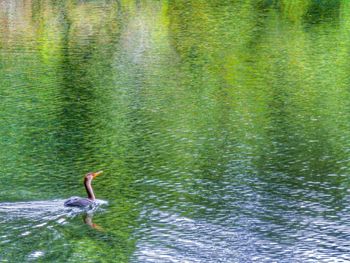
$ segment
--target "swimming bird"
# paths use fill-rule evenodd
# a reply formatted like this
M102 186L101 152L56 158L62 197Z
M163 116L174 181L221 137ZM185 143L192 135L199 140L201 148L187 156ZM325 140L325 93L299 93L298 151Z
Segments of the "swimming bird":
M95 204L95 200L96 200L91 183L94 178L95 180L95 178L103 173L103 171L100 171L96 172L90 172L85 175L84 180L84 185L87 192L88 198L74 197L72 197L65 201L64 204L66 206L80 207L82 208L91 206Z

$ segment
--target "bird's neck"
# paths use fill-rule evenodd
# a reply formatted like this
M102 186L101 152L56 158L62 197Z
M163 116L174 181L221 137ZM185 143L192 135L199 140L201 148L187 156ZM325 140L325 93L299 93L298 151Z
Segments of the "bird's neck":
M89 180L85 179L84 181L84 185L87 192L88 198L89 199L94 201L95 199L95 197L92 186L91 185L91 180Z

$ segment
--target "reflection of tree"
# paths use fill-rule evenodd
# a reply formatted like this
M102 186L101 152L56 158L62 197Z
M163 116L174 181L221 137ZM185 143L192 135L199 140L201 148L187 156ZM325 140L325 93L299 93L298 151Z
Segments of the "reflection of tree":
M30 6L32 1L30 0L19 1L15 0L14 1L10 0L0 0L0 17L1 25L0 23L1 41L1 45L6 45L6 43L12 43L13 39L21 35L29 35L33 32L29 31L33 28L30 27L31 21L31 10Z
M190 79L188 92L200 103L181 116L192 120L191 130L207 136L215 136L215 133L205 133L197 130L203 122L208 121L206 127L210 126L228 135L227 142L238 142L242 145L246 145L246 158L251 160L255 172L262 175L261 180L268 180L266 173L283 173L287 175L285 184L296 182L294 178L305 175L305 168L310 180L319 180L320 173L324 179L333 170L340 171L340 166L330 156L345 156L347 141L341 146L334 138L339 127L344 135L349 133L338 125L349 123L344 116L338 117L336 112L345 111L348 94L344 86L341 90L336 89L334 83L344 84L336 80L337 76L341 79L346 79L343 69L336 64L343 60L341 52L334 52L328 56L332 44L321 37L317 39L312 38L327 28L329 37L340 40L337 31L332 27L334 24L313 27L311 32L305 32L305 28L316 21L331 18L337 21L337 14L342 8L337 0L330 6L329 2L323 1L318 5L315 1L280 1L278 5L273 1L260 1L259 4L249 1L211 6L208 2L191 1L184 3L171 1L169 5L170 36L171 41L179 55ZM215 167L215 163L222 165L223 159L219 156L227 156L226 146L218 141L202 144L198 160L203 160L202 167ZM228 113L226 119L219 115L225 111L217 110L223 102L227 102ZM330 180L333 185L339 185L341 180ZM221 119L230 125L219 125ZM339 58L337 62L331 60L331 56ZM315 17L310 21L309 14ZM294 187L301 187L299 183Z

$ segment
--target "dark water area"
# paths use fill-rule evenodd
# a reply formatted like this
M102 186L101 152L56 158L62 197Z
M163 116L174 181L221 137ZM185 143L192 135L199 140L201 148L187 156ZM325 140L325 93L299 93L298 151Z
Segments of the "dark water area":
M350 1L269 1L265 0L217 1L102 1L0 0L0 262L230 262L350 262L350 51ZM85 173L104 169L104 174L93 182L96 197L104 204L89 212L63 207L63 201L71 196L86 196L82 181Z

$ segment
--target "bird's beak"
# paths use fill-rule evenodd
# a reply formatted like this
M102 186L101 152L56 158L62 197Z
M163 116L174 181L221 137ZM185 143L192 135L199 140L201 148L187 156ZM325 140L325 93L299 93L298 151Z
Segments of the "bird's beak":
M94 173L93 172L93 177L95 180L95 178L103 173L103 171L99 171Z

